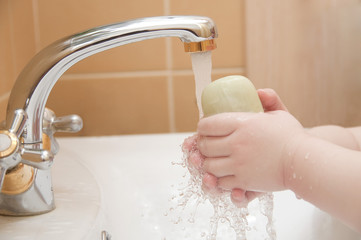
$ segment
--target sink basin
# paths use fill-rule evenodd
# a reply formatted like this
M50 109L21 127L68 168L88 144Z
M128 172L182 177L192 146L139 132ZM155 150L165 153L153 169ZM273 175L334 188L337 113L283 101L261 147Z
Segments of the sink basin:
M0 217L0 239L55 240L60 239L74 240L85 239L100 239L102 229L108 231L114 240L120 239L135 240L147 239L152 240L168 240L205 239L202 234L207 228L210 218L197 213L193 227L184 221L174 225L167 214L171 206L170 198L180 183L186 181L184 177L186 170L180 166L171 162L179 162L182 156L180 145L191 133L177 134L136 135L104 137L62 138L58 139L61 148L53 166L53 183L57 208L52 212L38 216L26 217ZM274 214L275 226L278 240L312 240L361 239L361 236L305 201L297 199L291 191L274 193L275 205ZM212 213L211 206L205 206L206 212ZM222 234L219 239L233 239Z

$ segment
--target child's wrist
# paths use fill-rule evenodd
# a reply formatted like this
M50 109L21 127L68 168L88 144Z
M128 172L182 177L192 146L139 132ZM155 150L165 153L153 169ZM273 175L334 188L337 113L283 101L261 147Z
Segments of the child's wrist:
M296 175L295 170L295 166L296 166L298 161L299 161L298 155L299 155L302 148L303 143L307 142L308 140L311 136L304 131L297 134L290 139L286 144L283 153L283 178L284 188L290 190L294 189L293 188L292 184L294 183L294 178Z

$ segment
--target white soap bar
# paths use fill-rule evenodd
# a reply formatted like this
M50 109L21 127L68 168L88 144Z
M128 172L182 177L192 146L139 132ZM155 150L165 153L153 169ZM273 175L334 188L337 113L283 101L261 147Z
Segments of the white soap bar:
M252 83L248 78L241 76L236 75L232 76L228 76L214 81L206 87L203 91L201 101L202 99L202 106L205 117L224 112L263 112L263 108L260 100L257 93L256 89Z

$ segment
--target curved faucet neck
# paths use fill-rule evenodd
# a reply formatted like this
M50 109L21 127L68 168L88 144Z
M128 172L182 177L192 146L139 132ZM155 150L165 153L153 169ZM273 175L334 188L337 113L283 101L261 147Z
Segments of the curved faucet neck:
M23 70L16 81L10 96L7 109L6 122L6 128L13 122L13 114L16 109L24 109L29 117L25 127L26 131L23 137L25 143L40 143L42 140L42 123L46 101L54 85L64 72L77 62L91 55L119 46L134 42L150 39L164 37L178 37L184 42L200 42L218 37L215 25L211 19L205 17L191 16L164 16L139 19L99 27L61 39L50 45L36 55Z

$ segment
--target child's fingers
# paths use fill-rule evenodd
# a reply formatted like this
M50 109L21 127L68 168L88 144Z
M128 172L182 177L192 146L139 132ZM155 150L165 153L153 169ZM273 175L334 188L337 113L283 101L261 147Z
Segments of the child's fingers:
M264 193L252 191L246 191L242 189L238 188L234 188L236 189L232 189L231 195L231 199L233 203L234 204L238 207L247 207L248 203L250 202Z
M237 188L242 188L239 185L238 181L234 175L229 175L224 177L218 178L218 187L224 190L231 190Z
M246 191L246 192L245 194L248 201L249 202L260 196L261 195L265 193L253 191Z
M189 137L185 139L182 145L182 150L184 151L191 152L189 151L193 150L194 146L196 146L196 143L198 135L196 134L194 135Z
M229 135L237 129L238 125L237 118L234 118L235 114L240 114L238 113L221 113L209 117L203 118L199 121L197 129L198 134L204 136L227 136Z
M205 137L203 136L198 138L197 146L203 156L208 157L221 157L228 156L231 154L231 150L232 150L228 140L227 137Z
M203 170L206 172L210 173L215 176L218 177L222 177L230 175L233 175L234 165L233 167L234 164L231 158L227 157L222 157L218 158L205 158L203 165Z
M236 206L240 208L247 207L248 203L248 200L246 196L246 191L243 190L238 188L234 188L236 189L232 189L231 196L232 203Z
M258 89L257 92L260 99L263 107L266 112L269 111L274 111L279 110L288 111L286 107L283 103L280 98L277 94L273 89Z
M218 187L218 180L215 176L211 175L213 174L205 173L202 180L202 186L203 190L214 194L220 193L220 189Z
M204 158L200 152L198 151L194 151L190 153L189 156L188 160L189 164L190 164L194 167L199 170L202 168Z

